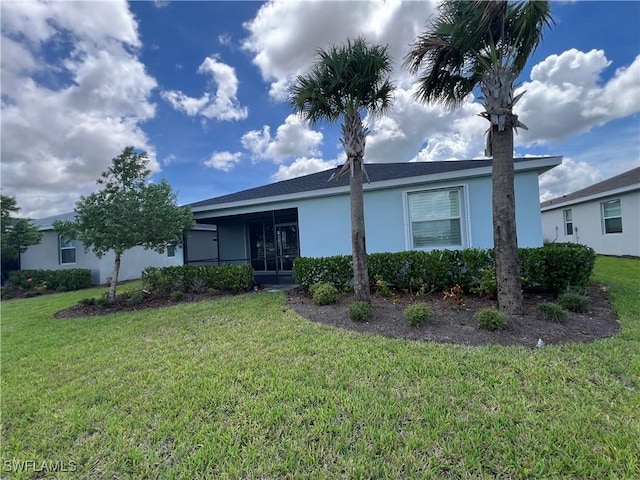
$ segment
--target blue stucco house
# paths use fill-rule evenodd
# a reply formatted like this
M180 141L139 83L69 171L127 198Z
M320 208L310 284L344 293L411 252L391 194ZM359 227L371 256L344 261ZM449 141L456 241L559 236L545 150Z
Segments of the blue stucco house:
M332 169L190 204L197 223L215 225L218 233L217 252L210 252L216 263L251 263L259 282L292 282L292 264L297 256L318 257L351 253L350 212L348 174L336 182L328 180L336 170ZM365 226L368 252L391 252L415 249L434 249L489 248L493 247L491 184L492 160L466 160L458 161L366 164L366 170L370 181L364 185ZM518 244L522 247L542 246L542 236L538 176L561 163L561 156L515 159L515 183Z

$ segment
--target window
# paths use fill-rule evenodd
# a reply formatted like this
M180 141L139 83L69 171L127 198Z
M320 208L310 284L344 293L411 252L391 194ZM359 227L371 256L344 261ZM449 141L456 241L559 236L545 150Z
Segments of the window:
M575 233L574 232L572 217L572 210L570 209L565 209L567 210L563 210L564 221L565 227L565 236L571 236Z
M176 253L176 247L171 245L167 247L167 256L170 257L175 257Z
M622 217L620 199L601 203L602 208L603 228L605 234L622 233Z
M461 205L461 188L409 193L408 198L409 217L411 232L411 248L459 247L463 246L462 236Z
M59 264L72 264L76 262L76 249L74 244L72 240L68 238L63 236L59 236Z

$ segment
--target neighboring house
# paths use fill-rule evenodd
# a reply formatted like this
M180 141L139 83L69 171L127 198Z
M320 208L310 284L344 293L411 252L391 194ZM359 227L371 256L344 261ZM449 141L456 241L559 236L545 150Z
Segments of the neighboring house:
M598 254L640 257L640 166L621 174L575 192L541 203L543 234L545 242L574 242L591 246Z
M86 252L81 242L61 237L53 228L52 223L56 220L64 221L73 220L74 214L69 213L33 221L43 233L42 242L29 248L21 256L21 270L40 269L52 270L74 268L84 268L92 270L92 284L106 284L112 275L115 255L112 251L99 258L90 250ZM143 270L150 266L163 266L182 265L185 261L185 256L191 263L202 264L217 264L217 258L212 257L217 251L215 226L195 226L186 236L184 247L170 248L160 254L151 250L146 250L142 247L135 247L124 252L118 277L121 281L140 278Z
M217 226L217 256L219 263L251 263L259 282L291 282L293 261L297 256L319 257L351 253L349 179L347 174L337 182L329 181L333 169L190 204L197 223ZM366 169L370 182L364 184L366 241L368 252L390 252L417 249L428 250L432 249L489 248L493 246L492 214L491 160L466 160L460 161L366 164ZM523 247L542 246L538 176L561 163L561 157L535 157L515 160L515 183L518 244Z

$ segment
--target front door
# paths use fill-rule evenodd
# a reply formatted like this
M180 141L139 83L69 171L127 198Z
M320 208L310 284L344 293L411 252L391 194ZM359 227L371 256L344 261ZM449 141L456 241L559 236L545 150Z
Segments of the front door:
M298 229L297 224L293 223L288 224L282 224L276 225L277 257L277 265L279 271L292 271L294 259L299 256L298 233Z
M299 256L299 250L298 227L297 223L285 223L273 225L270 221L251 223L249 229L249 237L251 257L251 264L255 271L260 272L290 272L293 267L293 260Z

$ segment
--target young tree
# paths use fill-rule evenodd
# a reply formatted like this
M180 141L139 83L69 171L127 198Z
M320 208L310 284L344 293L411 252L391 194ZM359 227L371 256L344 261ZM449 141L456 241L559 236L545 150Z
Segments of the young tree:
M10 196L0 195L1 219L0 218L1 250L1 258L3 263L10 262L18 260L20 254L26 251L29 246L38 244L41 240L42 234L38 229L38 227L26 219L15 218L15 215L20 211L15 198Z
M191 209L176 206L177 196L172 192L172 188L164 179L159 183L146 183L151 172L147 167L149 161L146 152L136 153L132 147L126 147L120 155L112 160L112 164L107 171L103 172L97 183L103 186L101 190L81 199L75 205L75 220L71 222L54 222L54 228L63 235L81 241L87 250L91 249L99 258L112 249L115 254L114 269L110 284L109 301L114 302L122 254L128 249L139 246L162 253L168 247L183 244L183 233L193 225Z
M515 81L523 69L529 57L542 39L543 30L553 22L548 1L448 1L440 4L438 15L425 32L417 38L405 60L405 64L413 74L419 72L417 98L425 102L441 102L448 106L456 106L478 85L483 96L481 100L485 110L482 115L490 122L487 141L487 155L493 157L492 181L493 224L498 304L501 309L510 314L523 314L523 302L519 269L515 209L513 145L515 128L526 128L512 111L522 94L515 96Z
M314 124L322 120L333 123L343 117L341 141L347 156L347 161L340 171L331 178L337 179L350 171L350 195L352 247L354 278L354 288L356 300L370 302L370 290L366 249L363 194L364 151L368 131L363 124L362 113L372 115L384 113L390 106L393 88L390 78L391 65L387 47L369 44L361 37L344 45L331 47L328 51L317 50L317 59L307 75L298 77L290 92L291 104L295 111Z

